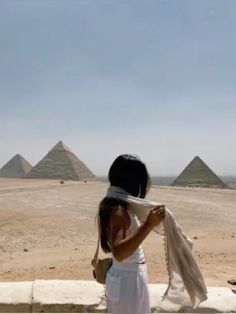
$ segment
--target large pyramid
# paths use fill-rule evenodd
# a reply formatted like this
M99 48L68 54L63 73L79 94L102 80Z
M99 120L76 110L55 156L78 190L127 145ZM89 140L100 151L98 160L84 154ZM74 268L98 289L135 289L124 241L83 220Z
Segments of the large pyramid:
M201 160L200 157L196 156L187 166L182 172L174 181L171 185L178 186L208 187L221 188L225 188L227 187L223 181Z
M0 177L15 178L21 178L25 177L28 172L32 169L32 167L21 155L17 154L0 169Z
M80 180L87 181L96 179L95 175L89 170L83 162L79 160L75 154L65 145L60 140L48 153L29 173L27 176L29 178L47 178L69 180Z

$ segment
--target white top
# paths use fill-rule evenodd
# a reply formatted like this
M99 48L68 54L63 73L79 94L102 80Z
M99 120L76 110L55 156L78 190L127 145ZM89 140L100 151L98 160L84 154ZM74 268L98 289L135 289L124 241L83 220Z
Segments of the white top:
M132 254L121 262L120 262L113 257L113 264L119 265L132 264L140 264L146 261L145 260L145 259L143 251L141 244ZM140 225L140 223L137 218L138 217L128 210L127 209L128 215L129 213L131 223L126 233L127 237L129 237L133 235L136 232Z

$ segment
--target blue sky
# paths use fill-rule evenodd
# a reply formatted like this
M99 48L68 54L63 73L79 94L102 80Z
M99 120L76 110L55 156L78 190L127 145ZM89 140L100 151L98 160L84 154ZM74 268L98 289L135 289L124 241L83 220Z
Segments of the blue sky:
M232 0L202 0L194 1L184 0L40 0L0 0L0 167L15 154L20 153L34 165L61 139L98 175L106 174L111 163L119 153L136 153L146 162L151 175L178 175L195 155L199 155L218 175L236 175L236 94L235 90L236 76L236 2Z

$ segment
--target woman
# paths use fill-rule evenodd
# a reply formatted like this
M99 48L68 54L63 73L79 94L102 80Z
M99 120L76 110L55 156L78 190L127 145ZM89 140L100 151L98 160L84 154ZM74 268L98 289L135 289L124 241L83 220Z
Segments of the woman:
M147 269L144 254L141 245L142 241L146 238L153 228L160 224L165 215L165 210L164 205L159 205L151 210L145 222L141 225L136 217L129 209L128 203L122 200L106 196L100 203L98 212L101 247L105 253L112 252L113 261L112 265L107 274L106 281L106 286L107 308L109 313L120 313L124 314L133 313L142 314L150 312L150 308L147 277ZM116 158L109 171L109 180L111 186L120 188L130 195L144 199L150 186L150 179L145 164L136 156L124 154Z

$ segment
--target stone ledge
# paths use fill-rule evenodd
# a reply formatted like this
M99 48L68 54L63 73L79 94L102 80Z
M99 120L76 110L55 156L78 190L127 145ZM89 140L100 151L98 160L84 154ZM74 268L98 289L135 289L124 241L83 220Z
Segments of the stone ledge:
M19 313L17 312L27 313L32 312L32 300L33 286L33 282L0 282L0 312L3 313Z
M233 293L230 288L226 287L207 287L208 293L208 299L200 304L199 307L193 310L191 307L184 306L180 306L168 301L161 301L161 297L164 293L166 289L166 285L149 284L149 289L151 305L152 312L157 313L236 313L236 294Z
M102 298L104 295L104 289L103 285L101 285L94 281L90 281L60 280L36 280L34 284L33 296L32 305L32 309L33 313L46 312L54 312L78 313L97 312L105 312L106 308L105 303L103 307L101 306Z
M94 281L72 280L36 280L33 282L4 282L0 283L0 313L40 313L100 313L106 313L106 306L104 296L104 287ZM151 306L152 312L159 313L176 313L180 312L191 313L236 313L236 294L233 293L230 288L224 287L208 287L208 299L200 305L197 309L193 310L191 308L178 306L168 301L161 301L161 298L166 288L166 284L149 284Z

